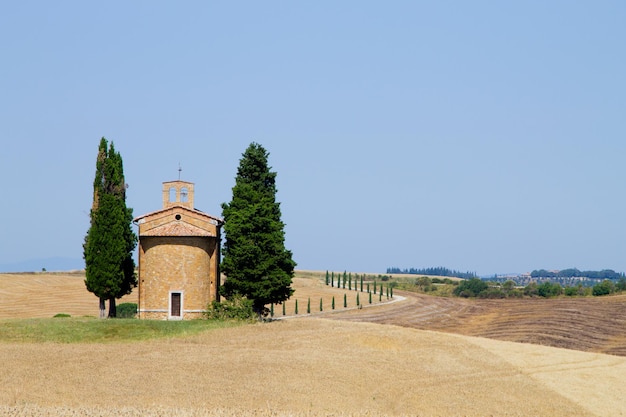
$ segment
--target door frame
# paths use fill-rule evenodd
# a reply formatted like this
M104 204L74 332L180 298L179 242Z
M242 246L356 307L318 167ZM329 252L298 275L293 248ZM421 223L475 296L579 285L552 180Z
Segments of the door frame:
M184 310L183 306L184 304L184 291L180 290L170 290L168 298L168 320L183 320ZM174 294L179 294L180 300L180 312L179 310L180 315L176 316L172 315L172 310L173 304L172 302Z

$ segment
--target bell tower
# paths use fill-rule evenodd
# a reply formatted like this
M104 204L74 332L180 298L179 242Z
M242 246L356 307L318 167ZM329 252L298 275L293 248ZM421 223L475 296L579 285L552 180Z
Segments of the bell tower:
M176 181L163 182L163 209L164 209L176 206L180 206L194 210L194 183L178 180Z

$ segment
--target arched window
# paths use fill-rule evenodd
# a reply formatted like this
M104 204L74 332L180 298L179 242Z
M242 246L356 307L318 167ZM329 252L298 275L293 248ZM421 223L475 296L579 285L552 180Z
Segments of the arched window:
M175 202L176 200L176 191L177 191L175 187L171 187L169 190L169 202Z
M181 190L180 196L181 198L181 202L185 202L184 203L188 202L188 190L186 187L182 187Z

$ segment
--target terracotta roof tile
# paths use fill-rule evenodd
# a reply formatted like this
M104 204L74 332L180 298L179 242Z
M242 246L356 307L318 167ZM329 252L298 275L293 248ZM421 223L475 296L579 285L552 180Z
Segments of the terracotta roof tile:
M141 236L193 236L214 237L215 235L204 229L182 222L172 222L140 233Z
M143 219L154 216L154 215L170 211L174 211L175 208L182 209L186 211L192 212L201 216L212 219L216 221L220 224L223 224L224 220L222 218L214 216L197 209L192 210L181 206L173 206L168 208L157 210L137 217L133 219L133 222L138 223Z

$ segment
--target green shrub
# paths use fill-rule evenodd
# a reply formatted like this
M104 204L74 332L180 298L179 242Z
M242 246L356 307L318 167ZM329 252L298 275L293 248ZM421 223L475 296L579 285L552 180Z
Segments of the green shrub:
M564 288L564 292L565 296L584 296L585 294L585 288L581 285L583 284L579 284L576 286L569 286Z
M539 296L548 298L557 296L562 293L562 286L558 283L554 283L547 281L538 285L537 289L537 293Z
M70 314L62 313L58 313L53 316L53 318L68 318L72 316Z
M536 282L530 282L524 289L523 291L525 296L534 296L538 295L538 289L537 291L538 285Z
M245 297L239 295L235 295L221 302L214 301L210 304L205 316L209 319L220 320L250 320L255 318L256 316L253 310L253 302Z
M483 291L487 290L489 286L487 283L478 278L473 278L468 280L464 280L454 289L453 293L458 296L463 297L475 297L479 295Z
M497 287L489 287L489 288L479 293L478 296L480 298L499 299L506 298L506 295L503 290Z
M421 290L425 292L427 292L431 289L433 281L430 277L424 276L420 277L418 277L415 281L415 285Z
M434 277L430 280L432 280L432 283L443 284L458 285L459 283L459 281L453 280L449 278L442 278Z
M121 303L116 307L117 311L117 318L135 318L137 313L137 309L138 305L135 303Z
M605 280L600 283L593 286L592 292L593 296L601 296L610 294L614 292L615 290L615 286L613 282L609 280Z

